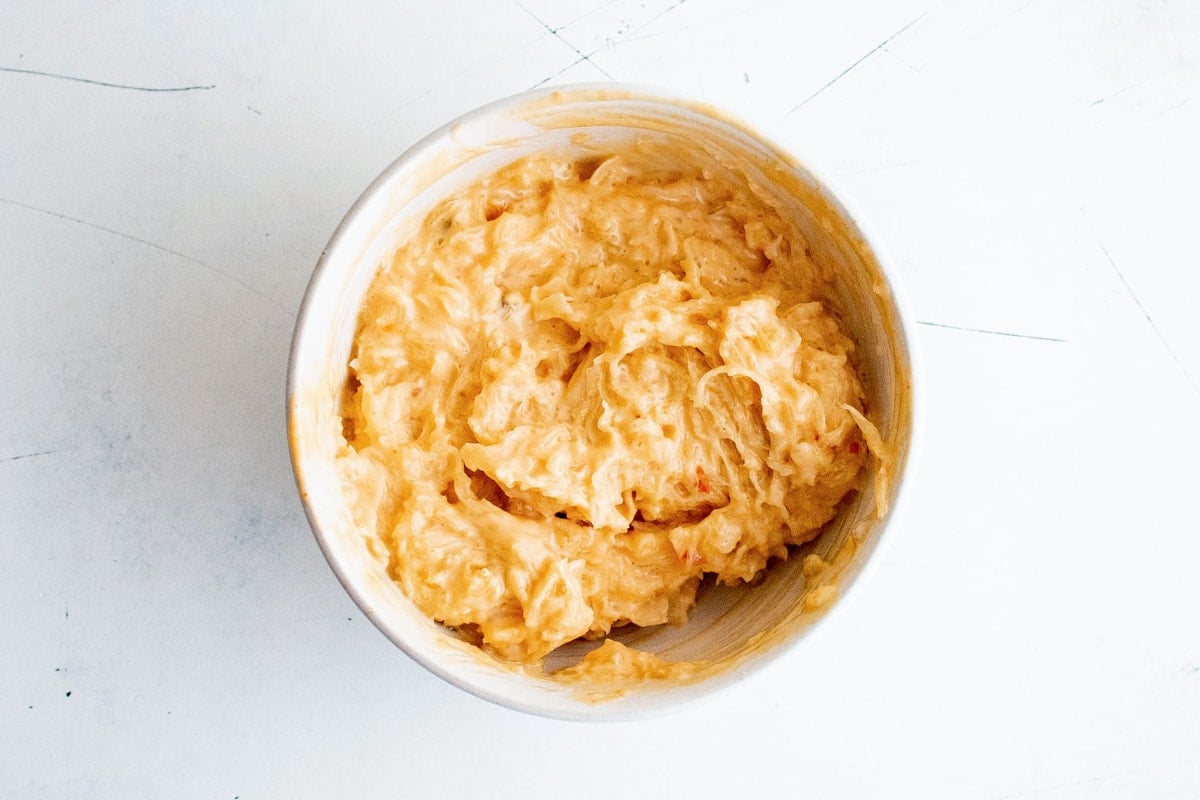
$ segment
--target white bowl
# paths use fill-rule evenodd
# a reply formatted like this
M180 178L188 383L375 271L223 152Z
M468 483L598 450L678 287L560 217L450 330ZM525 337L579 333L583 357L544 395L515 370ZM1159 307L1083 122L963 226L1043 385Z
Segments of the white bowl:
M519 710L557 718L608 719L648 715L694 699L738 679L810 634L862 579L900 508L916 431L912 322L898 297L894 273L880 249L826 183L778 147L711 107L657 91L607 85L543 89L502 100L466 115L430 134L390 165L349 210L318 261L298 316L288 372L287 407L291 451L298 487L316 539L344 587L374 624L407 654L445 680L483 698ZM879 519L874 512L873 487L869 484L804 552L814 549L837 567L807 582L799 556L772 566L757 587L704 590L688 624L637 630L618 639L671 660L703 660L710 665L689 681L650 681L601 702L583 696L578 688L507 666L465 642L421 612L388 576L382 543L370 543L351 522L333 466L341 427L340 407L360 305L380 263L438 200L517 158L545 148L564 149L582 129L596 142L642 136L685 136L737 158L757 181L784 197L817 257L830 260L840 270L834 301L858 346L869 412L892 453L887 514ZM830 604L812 602L812 583L835 583L838 598Z

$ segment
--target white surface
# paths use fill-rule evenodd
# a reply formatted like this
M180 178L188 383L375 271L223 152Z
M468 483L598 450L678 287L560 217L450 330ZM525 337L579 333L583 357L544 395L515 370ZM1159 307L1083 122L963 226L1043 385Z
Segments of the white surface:
M722 0L361 4L8 3L0 11L0 646L0 786L13 798L611 796L632 785L667 796L801 794L815 797L1190 798L1200 793L1200 529L1194 505L1200 446L1200 286L1195 233L1200 164L1200 5L1102 0L732 4ZM672 86L740 112L838 178L893 251L921 326L928 411L923 461L905 525L857 602L815 641L703 706L650 722L593 726L545 721L490 706L427 675L362 618L321 558L294 494L283 429L283 374L294 312L319 252L349 203L403 147L458 112L541 82L610 79ZM152 93L12 71L29 70L142 88L212 87Z

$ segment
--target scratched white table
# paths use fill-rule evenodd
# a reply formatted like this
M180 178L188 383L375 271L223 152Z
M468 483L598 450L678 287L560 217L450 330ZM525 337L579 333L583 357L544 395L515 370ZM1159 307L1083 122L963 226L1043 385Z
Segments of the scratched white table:
M0 2L0 791L5 798L303 798L484 797L739 796L1014 798L1200 798L1200 355L1198 229L1200 170L1200 3L1103 0L878 0L869 3L618 0L611 2L302 3ZM548 721L497 708L440 682L396 650L354 607L321 558L296 498L283 435L283 376L294 316L313 263L346 207L387 163L428 130L484 102L543 83L611 80L662 85L706 98L751 120L822 168L851 196L894 254L919 324L929 422L913 502L880 568L833 628L734 688L673 716L633 724L587 725Z

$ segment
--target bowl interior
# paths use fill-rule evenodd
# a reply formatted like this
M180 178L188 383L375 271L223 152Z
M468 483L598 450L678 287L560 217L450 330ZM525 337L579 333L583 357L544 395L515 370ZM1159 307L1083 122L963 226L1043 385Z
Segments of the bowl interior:
M386 573L386 547L353 526L333 467L341 430L340 406L359 308L378 267L438 200L525 154L548 150L571 152L647 136L702 145L721 164L736 164L756 184L771 192L796 220L817 259L836 265L839 277L830 300L858 345L857 364L864 382L867 410L893 455L887 494L893 507L903 480L912 431L912 391L908 340L893 290L876 255L842 206L819 179L773 146L716 112L687 102L607 87L544 91L496 103L430 135L387 169L347 214L317 266L298 320L288 386L289 434L297 479L309 518L328 560L347 590L373 622L409 655L445 679L487 699L522 710L557 717L586 718L640 715L695 697L740 676L808 631L824 614L804 598L809 589L799 556L772 566L761 583L753 588L704 586L690 621L682 627L661 626L620 634L618 640L672 660L704 660L708 665L694 682L682 683L647 682L603 703L592 703L572 687L501 664L432 621L411 603ZM872 484L848 502L819 538L800 553L816 552L835 567L821 581L834 581L843 596L872 556L889 515L877 519ZM592 644L579 643L562 649L547 660L548 669L577 660Z

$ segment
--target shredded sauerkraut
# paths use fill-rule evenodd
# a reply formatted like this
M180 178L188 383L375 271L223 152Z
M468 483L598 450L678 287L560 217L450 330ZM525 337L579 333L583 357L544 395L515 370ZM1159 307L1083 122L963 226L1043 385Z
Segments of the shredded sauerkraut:
M815 537L847 493L859 486L876 433L862 412L862 388L849 359L854 347L823 300L831 275L811 258L801 233L742 176L681 149L645 142L585 157L534 156L522 159L441 203L383 267L366 296L350 366L352 376L344 409L346 443L337 463L355 523L387 543L393 579L421 609L503 659L533 663L572 639L602 637L617 626L684 622L705 573L725 583L751 582L773 558ZM646 663L610 647L595 664Z

